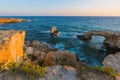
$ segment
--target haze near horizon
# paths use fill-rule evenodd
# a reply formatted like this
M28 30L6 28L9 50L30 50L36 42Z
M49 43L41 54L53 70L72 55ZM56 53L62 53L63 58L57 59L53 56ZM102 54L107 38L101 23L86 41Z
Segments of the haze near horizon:
M120 4L119 6L120 0L1 0L0 5L0 16L120 16Z

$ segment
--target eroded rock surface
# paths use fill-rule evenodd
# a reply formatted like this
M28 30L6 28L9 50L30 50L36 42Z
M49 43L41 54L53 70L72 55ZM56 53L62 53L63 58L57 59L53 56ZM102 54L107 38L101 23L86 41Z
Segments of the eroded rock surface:
M76 69L75 69L71 67L64 66L64 67L59 65L55 65L57 66L47 67L47 69L46 73L47 73L44 78L40 78L37 80L79 80L76 76Z
M107 67L111 67L112 68L118 72L120 73L120 52L115 54L110 54L105 58L103 62L103 66Z
M50 52L46 55L45 60L45 61L44 64L45 62L48 66L59 65L65 65L69 66L76 67L77 62L77 58L76 55L73 54L68 51L57 51L55 52Z
M17 62L21 63L23 59L23 51L24 43L25 31L21 31L7 30L0 30L0 64L6 64L10 62Z
M32 42L30 41L26 41L25 44L25 52L29 57L31 60L32 61L36 61L34 60L38 61L38 63L42 64L47 53L49 52L50 48L46 45L38 41L34 40Z

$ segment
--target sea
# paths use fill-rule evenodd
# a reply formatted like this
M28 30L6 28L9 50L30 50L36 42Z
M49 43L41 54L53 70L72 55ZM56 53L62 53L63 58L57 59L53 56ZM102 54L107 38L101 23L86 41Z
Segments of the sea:
M5 18L18 18L27 20L27 22L14 23L6 24L0 24L0 30L25 30L26 32L26 36L25 40L31 40L29 41L36 40L42 42L52 48L58 48L60 52L61 51L64 50L68 50L73 54L75 54L78 58L79 60L83 60L87 62L90 66L102 66L102 62L104 59L106 52L106 50L103 44L103 42L105 38L101 36L93 36L91 40L89 41L85 41L79 40L76 36L76 35L80 35L85 33L86 32L96 30L113 31L120 31L120 17L114 17L90 16L0 16L0 17ZM59 31L60 35L55 37L51 37L50 34L50 30L52 26L56 26L58 31Z

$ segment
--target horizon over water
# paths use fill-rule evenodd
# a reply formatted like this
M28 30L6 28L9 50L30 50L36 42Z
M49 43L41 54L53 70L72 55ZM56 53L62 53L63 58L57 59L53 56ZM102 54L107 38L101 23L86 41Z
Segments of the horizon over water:
M104 37L98 36L93 36L91 41L90 42L84 41L77 39L76 35L83 34L84 34L84 32L95 30L115 31L120 31L120 17L114 16L116 17L98 16L0 16L0 17L5 18L20 18L25 19L30 21L26 22L16 23L4 24L0 24L0 30L25 30L26 32L26 40L38 40L46 44L50 47L58 48L60 50L68 50L74 54L77 55L80 60L84 60L88 62L91 66L95 66L97 65L102 66L102 60L104 59L106 51L103 44ZM61 33L60 36L56 37L51 37L49 33L52 26L56 26L59 32Z

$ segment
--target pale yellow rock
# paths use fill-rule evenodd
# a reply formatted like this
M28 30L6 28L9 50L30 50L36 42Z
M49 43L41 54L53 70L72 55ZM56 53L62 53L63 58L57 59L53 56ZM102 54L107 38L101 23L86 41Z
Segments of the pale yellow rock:
M7 63L15 61L13 62L16 62L21 63L23 59L23 55L24 57L23 53L24 41L25 35L25 31L20 31L8 30L4 31L6 30L0 30L0 64L7 64Z

